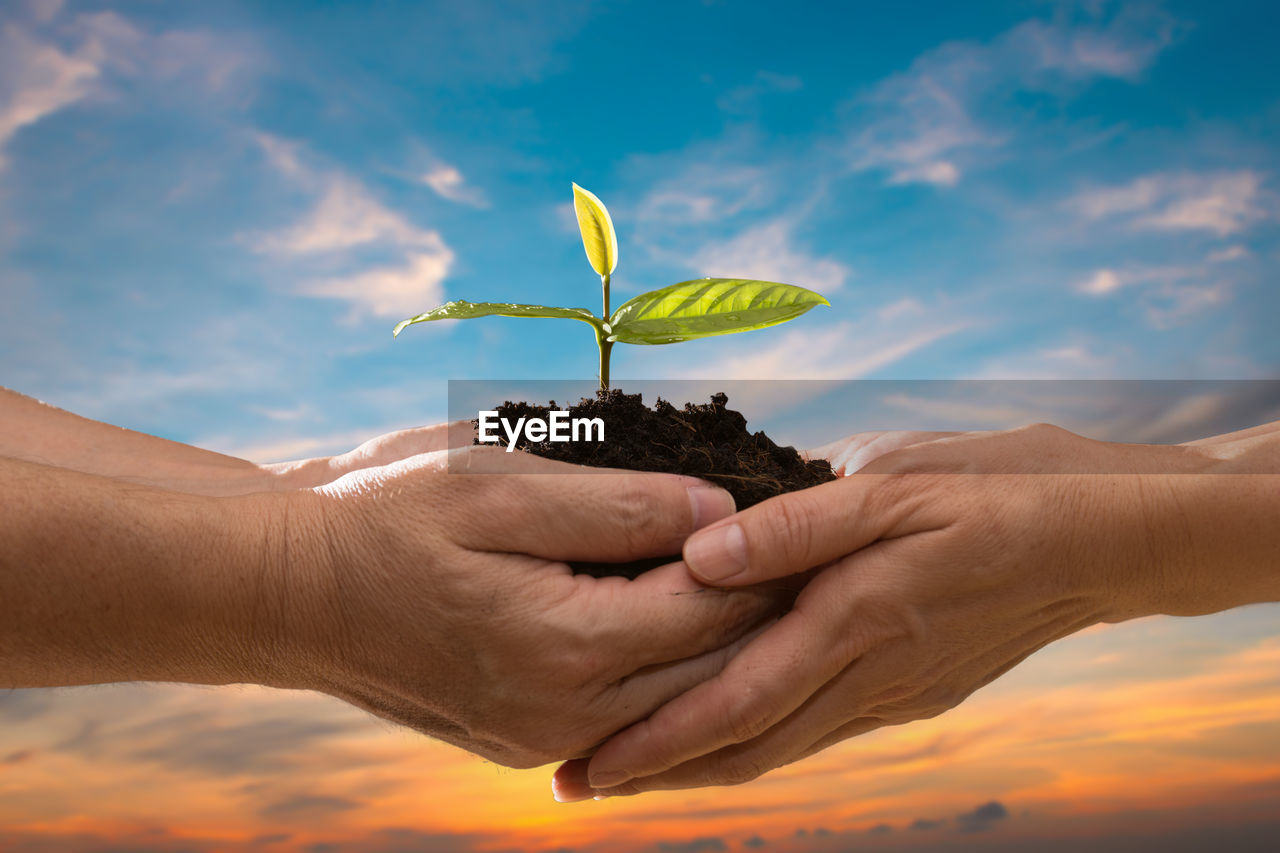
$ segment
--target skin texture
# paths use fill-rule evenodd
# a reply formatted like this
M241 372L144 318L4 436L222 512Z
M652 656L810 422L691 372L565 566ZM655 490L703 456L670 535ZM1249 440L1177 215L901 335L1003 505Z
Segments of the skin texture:
M748 644L722 671L610 740L590 759L567 762L553 780L559 798L566 800L712 785L738 784L872 729L935 716L948 710L1043 646L1090 625L1161 613L1194 616L1280 596L1280 423L1174 447L1099 443L1047 425L993 433L873 433L854 436L815 452L831 460L843 480L770 500L698 533L685 544L684 560L695 577L717 588L736 588L789 576L805 584L791 612Z
M0 456L198 495L231 496L314 487L327 484L352 471L379 466L420 454L471 444L471 426L465 421L398 431L375 437L346 453L291 462L260 464L84 418L8 389L0 388Z
M522 768L591 752L603 739L715 673L750 633L771 620L787 599L761 589L707 593L678 561L635 582L572 575L564 559L631 560L677 553L688 534L733 512L730 495L693 478L585 469L491 448L446 449L449 426L410 430L375 439L349 454L277 466L261 466L99 424L10 393L3 401L5 450L0 467L0 689L147 680L218 684L243 682L322 691L501 763ZM101 452L81 453L76 435ZM30 445L21 445L22 430L33 430Z

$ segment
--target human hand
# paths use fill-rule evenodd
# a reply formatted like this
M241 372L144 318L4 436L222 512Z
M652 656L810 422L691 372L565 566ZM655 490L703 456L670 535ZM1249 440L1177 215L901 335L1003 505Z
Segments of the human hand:
M320 489L283 496L291 518L277 648L265 683L320 690L505 765L527 767L587 753L604 739L720 669L733 652L732 643L778 610L777 594L760 589L726 592L705 591L678 561L633 580L573 576L565 560L625 561L677 553L689 533L733 511L728 493L688 477L628 472L580 473L576 466L475 446L417 456L381 467L359 469Z
M1092 441L1045 424L1007 432L951 434L893 433L856 436L823 449L839 472L857 476L775 498L701 531L685 543L684 558L691 572L708 584L733 589L792 574L815 571L789 613L755 639L718 674L604 744L591 759L567 762L556 773L557 788L575 796L632 794L648 790L740 783L863 732L941 714L1046 644L1092 624L1159 612L1207 612L1256 599L1218 574L1216 583L1198 571L1178 478L1150 472L1212 472L1221 461L1203 448L1118 445ZM1213 487L1197 485L1210 508L1219 502ZM1222 513L1204 526L1224 525Z
M316 487L328 484L353 471L382 466L418 455L471 445L475 429L468 420L459 421L395 431L372 438L350 451L332 456L323 456L288 462L268 463L257 466L265 475L262 491Z
M414 455L470 444L474 430L467 421L402 430L373 438L348 453L290 462L263 464L84 418L5 388L0 388L0 456L187 494L214 497L228 497L320 486L359 468L379 466Z

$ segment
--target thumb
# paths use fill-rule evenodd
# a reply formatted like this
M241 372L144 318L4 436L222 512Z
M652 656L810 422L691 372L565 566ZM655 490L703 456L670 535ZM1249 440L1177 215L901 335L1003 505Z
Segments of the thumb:
M731 514L735 507L730 493L694 477L597 469L598 474L556 474L474 475L487 482L485 511L457 533L460 543L478 549L522 553L554 560L625 561L677 554L690 533ZM572 472L572 466L559 466Z
M685 543L682 556L690 572L704 584L722 586L745 586L806 571L867 546L895 526L903 511L886 507L875 491L886 487L888 477L869 476L847 478L775 497L694 533Z

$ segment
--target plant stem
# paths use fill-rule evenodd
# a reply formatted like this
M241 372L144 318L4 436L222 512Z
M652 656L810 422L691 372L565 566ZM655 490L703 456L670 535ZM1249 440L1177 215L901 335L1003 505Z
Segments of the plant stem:
M600 387L602 391L607 391L609 387L609 362L611 350L613 344L607 340L601 329L596 329L597 341L600 352L599 371ZM603 296L603 322L608 323L611 315L610 308L610 275L606 273L601 276Z
M598 332L598 341L600 352L600 389L606 392L609 388L609 364L611 349L614 343L606 341Z

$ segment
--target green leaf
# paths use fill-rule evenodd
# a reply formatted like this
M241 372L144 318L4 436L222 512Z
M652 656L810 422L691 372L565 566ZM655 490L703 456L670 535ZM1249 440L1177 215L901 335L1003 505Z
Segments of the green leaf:
M676 284L640 295L626 302L615 311L606 328L608 340L634 344L655 345L764 328L790 320L806 312L816 305L830 305L824 296L797 286L756 280L705 278Z
M617 266L618 254L617 238L611 218L604 204L592 193L573 183L573 189L575 210L587 257L593 269L601 276L611 275Z
M501 303L474 303L459 300L446 303L427 312L402 321L393 329L393 337L398 335L405 327L417 323L449 319L467 319L494 315L516 317L558 318L580 320L598 328L600 321L591 311L584 308L562 308L523 304Z

